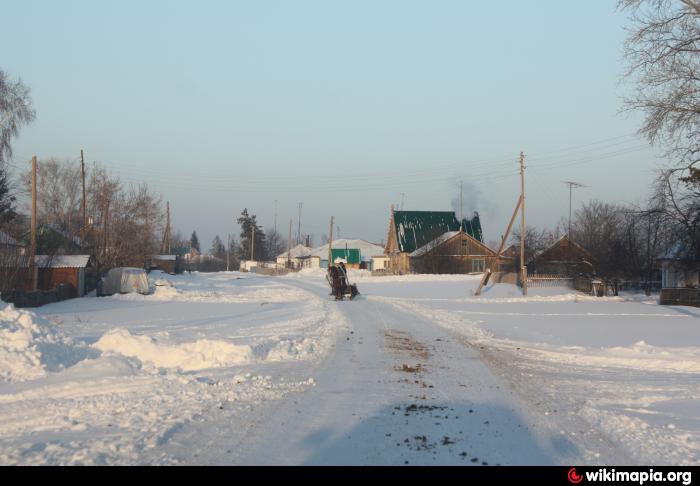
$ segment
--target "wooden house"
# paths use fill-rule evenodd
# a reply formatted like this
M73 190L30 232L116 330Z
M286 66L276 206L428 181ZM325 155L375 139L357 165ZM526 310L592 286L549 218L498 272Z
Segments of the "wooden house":
M483 273L496 257L496 252L464 231L452 231L442 235L413 252L409 255L411 271L415 273L446 274L456 274Z
M570 277L574 277L580 275L591 275L595 274L595 261L592 255L584 248L565 235L551 246L534 257L527 263L528 273L535 275L553 275Z
M464 219L460 224L453 211L395 211L392 206L385 255L389 258L387 271L394 274L402 274L425 271L429 268L434 268L436 264L427 265L428 257L440 257L443 263L435 267L441 269L451 269L453 274L458 270L469 274L473 268L479 268L480 263L467 263L464 257L478 247L479 261L491 255L484 244L479 215L475 213L473 219ZM416 262L417 268L412 267L412 262ZM452 255L452 262L447 256ZM413 253L422 248L421 252ZM457 238L458 233L463 236ZM451 247L457 245L459 249Z

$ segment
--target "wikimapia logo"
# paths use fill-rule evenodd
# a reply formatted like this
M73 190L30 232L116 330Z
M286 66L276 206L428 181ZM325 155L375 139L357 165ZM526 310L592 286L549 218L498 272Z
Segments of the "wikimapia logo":
M583 480L583 475L579 475L577 472L575 467L569 470L568 475L568 479L570 483L574 484L578 484L582 482Z

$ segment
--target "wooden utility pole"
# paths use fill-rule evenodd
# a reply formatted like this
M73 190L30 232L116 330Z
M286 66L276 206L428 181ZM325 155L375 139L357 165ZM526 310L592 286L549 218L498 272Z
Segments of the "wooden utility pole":
M522 204L522 198L519 197L514 211L505 233L502 239L498 250L491 266L495 268L498 268L503 250L508 239L511 230ZM480 295L483 288L488 282L493 271L493 268L487 268L475 293L476 297Z
M328 266L329 272L332 265L332 252L333 232L333 228L334 218L335 217L331 216L330 225L329 235L328 250Z
M166 204L166 226L164 232L163 239L161 247L161 252L164 254L171 254L171 234L170 215L169 200Z
M227 272L230 271L230 253L231 239L231 235L232 234L228 233L227 241L226 256L226 266Z
M38 274L35 260L37 245L36 239L37 221L37 160L36 156L33 156L32 161L32 201L31 224L31 242L29 264L29 268L31 276L32 290L36 290L38 285Z
M287 264L287 268L291 268L291 254L292 234L292 229L293 219L290 218L289 227L288 247Z
M301 203L298 203L298 227L297 240L297 244L301 244L301 221L302 209L303 203L299 202Z
M256 229L255 224L253 224L252 229L251 236L252 234L251 241L251 261L255 261L254 255L255 241L255 235Z
M520 249L521 275L523 296L527 296L527 267L525 261L525 243L526 233L525 210L525 203L526 199L525 194L525 179L524 175L525 167L524 163L525 155L521 150L520 157L521 192L521 202L520 206L521 212Z
M82 205L81 203L82 216L83 222L82 220L81 242L84 246L87 232L86 200L85 174L84 156L82 148L80 152L81 156L81 169L82 191Z

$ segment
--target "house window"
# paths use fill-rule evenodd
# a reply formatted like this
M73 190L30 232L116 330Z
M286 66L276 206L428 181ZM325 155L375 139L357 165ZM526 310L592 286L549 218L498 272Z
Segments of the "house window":
M472 272L476 273L485 271L485 260L481 259L475 259L477 260L472 260Z

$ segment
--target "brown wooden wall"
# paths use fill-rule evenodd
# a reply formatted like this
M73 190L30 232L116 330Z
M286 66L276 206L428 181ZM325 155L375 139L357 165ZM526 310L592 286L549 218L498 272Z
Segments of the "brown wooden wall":
M79 273L80 269L76 268L38 268L38 289L49 291L55 289L60 283L71 283L77 291L79 288Z
M463 274L483 271L487 268L492 267L495 259L495 252L466 234L456 236L441 244L419 257L411 258L411 271L415 273L458 274Z

